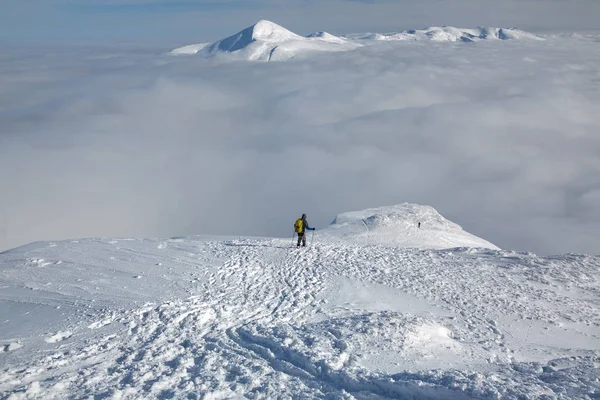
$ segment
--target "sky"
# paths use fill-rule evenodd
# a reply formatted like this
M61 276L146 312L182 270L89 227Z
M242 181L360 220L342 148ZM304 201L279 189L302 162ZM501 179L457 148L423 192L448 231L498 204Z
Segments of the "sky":
M0 245L0 250L34 241L103 236L163 237L204 234L291 236L293 221L303 212L316 227L326 226L337 213L405 202L431 205L447 218L500 247L543 254L599 253L600 213L597 206L600 196L600 59L597 36L560 34L541 42L480 42L473 45L445 43L382 43L352 51L277 63L232 63L165 54L170 48L225 37L255 22L252 15L262 8L280 24L304 34L314 31L389 31L394 25L386 12L380 22L363 10L398 10L396 3L368 2L221 3L115 3L41 2L28 19L20 3L9 1L0 21L3 39L0 55ZM473 26L520 20L523 10L536 10L537 26L552 31L594 27L574 22L597 7L582 1L567 9L559 22L536 2L509 2L522 12L493 14L473 10L468 1L456 1L451 13L446 2L405 3L409 13L440 24L444 11L448 20ZM547 7L564 7L566 3L553 1ZM196 32L190 22L200 15ZM336 15L330 22L322 15ZM326 8L331 14L315 13Z
M122 42L126 41L163 43L175 40L215 41L260 19L273 20L294 31L305 34L325 29L334 33L373 31L381 32L420 28L438 25L448 25L465 27L484 26L516 27L528 30L581 30L598 29L599 2L595 0L517 0L502 1L480 0L241 0L187 0L171 1L123 0L34 0L25 2L18 0L3 0L0 16L0 41L17 42Z

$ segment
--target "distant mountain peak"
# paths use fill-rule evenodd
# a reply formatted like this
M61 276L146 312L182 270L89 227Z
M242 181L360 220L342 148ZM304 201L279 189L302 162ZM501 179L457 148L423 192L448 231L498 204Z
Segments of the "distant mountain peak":
M347 41L344 39L324 31L320 31L308 35L307 38L318 39L330 42L338 43L342 43Z
M266 20L260 20L256 24L246 29L250 29L252 32L252 37L256 40L275 40L298 39L302 37L277 24L273 22Z
M472 29L467 29L450 26L433 26L423 29L412 29L399 32L384 34L378 33L353 34L348 36L353 39L362 40L393 41L424 41L447 42L455 42L459 41L466 42L473 42L483 40L520 40L524 39L533 40L544 40L541 37L515 28L480 27Z
M508 29L487 27L481 27L473 29L463 29L450 26L431 27L420 30L413 29L400 32L383 34L379 33L353 34L339 37L323 31L316 32L305 37L299 35L271 21L261 20L254 24L226 38L210 44L189 45L172 50L170 54L198 54L209 57L225 55L228 59L239 60L264 61L281 61L290 59L302 54L321 52L336 52L352 50L366 45L368 41L399 41L474 42L484 40L498 40L519 39L544 40L538 36L512 28Z
M210 47L211 51L234 52L245 48L257 41L272 42L279 42L287 40L302 39L301 37L281 26L270 21L262 20L255 24L233 35L214 43Z

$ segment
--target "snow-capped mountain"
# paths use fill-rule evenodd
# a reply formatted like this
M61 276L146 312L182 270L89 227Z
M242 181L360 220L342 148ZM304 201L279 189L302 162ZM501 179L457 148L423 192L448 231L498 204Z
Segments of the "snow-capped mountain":
M356 243L364 243L409 248L436 249L459 247L477 247L498 250L496 246L463 230L462 227L444 218L433 207L405 203L397 205L368 209L360 211L343 213L337 216L331 224L329 228L323 231L323 235L328 235Z
M525 39L532 40L544 40L541 37L515 28L504 29L506 28L482 27L471 29L465 29L447 26L442 27L431 27L420 30L408 30L400 32L384 34L376 33L356 34L348 35L348 37L356 40L399 41L416 41L427 40L441 42L455 42L459 41L468 42L472 42L482 40L521 40Z
M352 34L341 37L325 32L317 32L304 37L296 34L279 25L269 21L261 20L255 24L229 37L211 44L206 43L189 45L172 50L171 54L179 55L186 54L196 54L207 57L226 57L237 60L266 61L284 61L302 54L318 52L336 52L352 50L374 41L413 41L424 40L457 42L455 41L471 42L492 39L504 40L511 39L531 39L542 40L540 37L527 32L515 29L491 28L462 29L453 27L432 27L421 30L409 30L397 33L382 34L378 33Z
M308 52L337 51L348 51L361 45L323 32L305 37L300 36L270 21L262 20L255 24L229 37L211 44L203 44L187 46L173 50L172 54L197 54L208 56L228 55L234 58L255 61L282 61Z
M483 248L487 242L469 235L430 207L404 204L341 214L305 248L295 248L288 238L193 237L162 240L105 238L36 243L0 253L0 398L12 399L116 398L123 399L174 398L405 398L430 399L597 398L600 391L600 256L571 255L548 257ZM478 248L433 249L444 244L431 242L439 237L472 241ZM391 245L373 245L356 226L362 225L379 234L378 240L392 239ZM401 235L426 241L417 248L397 247ZM423 237L412 235L417 222L422 222Z

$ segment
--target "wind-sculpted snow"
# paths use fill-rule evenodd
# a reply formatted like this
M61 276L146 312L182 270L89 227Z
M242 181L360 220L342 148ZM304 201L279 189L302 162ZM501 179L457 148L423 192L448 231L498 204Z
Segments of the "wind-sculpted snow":
M387 246L440 249L455 247L477 247L493 249L499 249L496 246L463 230L460 226L444 218L433 207L405 203L400 205L382 207L344 213L337 216L328 228L322 234L330 237L341 238L356 243L366 243Z
M570 255L545 258L531 254L467 247L442 250L401 248L335 240L323 234L307 248L291 248L290 239L193 237L165 240L91 239L30 245L0 254L0 345L0 399L118 398L123 399L172 398L398 398L438 399L597 398L600 391L600 257ZM429 222L457 228L427 207L397 206L376 215L398 215L402 207ZM351 222L358 214L340 214L335 223ZM389 223L374 219L366 223L377 226Z
M463 29L452 27L432 27L421 30L409 30L396 33L380 34L382 33L352 34L341 37L325 32L317 32L304 37L296 34L273 22L262 20L236 34L211 44L204 44L190 45L175 49L171 53L176 55L189 54L198 54L206 57L225 56L238 60L263 61L284 61L302 54L322 52L348 51L364 45L371 41L393 40L397 41L406 40L416 41L423 40L457 42L455 41L470 42L493 39L504 40L512 39L517 40L523 39L536 40L543 40L539 36L513 28L507 29L487 27L472 29Z

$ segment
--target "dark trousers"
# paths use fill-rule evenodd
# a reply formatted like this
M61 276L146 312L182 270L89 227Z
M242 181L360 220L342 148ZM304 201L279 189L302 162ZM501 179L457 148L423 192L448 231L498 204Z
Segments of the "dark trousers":
M299 233L298 234L298 239L297 246L301 246L300 245L302 242L302 246L306 246L306 237L305 232L301 232Z

